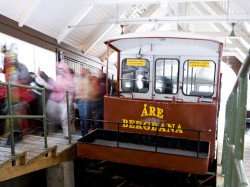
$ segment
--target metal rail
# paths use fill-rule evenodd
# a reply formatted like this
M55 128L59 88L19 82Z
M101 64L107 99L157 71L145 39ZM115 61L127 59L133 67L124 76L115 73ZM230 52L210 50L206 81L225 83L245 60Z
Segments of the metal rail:
M250 187L250 185L245 172L243 165L244 143L244 139L246 124L246 106L247 100L248 80L248 76L250 68L250 49L248 55L246 58L240 69L238 76L232 91L227 101L226 108L225 124L224 133L223 145L222 156L222 174L224 174L224 187L235 187L237 186L242 187Z
M14 133L13 130L13 119L20 119L24 118L29 119L39 118L43 120L43 127L44 133L43 131L44 137L44 148L46 149L48 148L47 137L47 132L46 117L45 98L45 92L44 88L40 88L31 86L16 84L10 83L0 82L0 85L6 86L7 88L7 97L8 111L8 115L0 115L0 119L4 119L9 120L10 128L10 138L11 154L14 155L15 155ZM42 92L42 102L43 114L41 115L14 115L13 113L11 95L11 87L22 88L30 89L34 89Z
M119 147L120 147L120 134L124 132L122 131L120 126L125 124L128 125L133 125L135 124L120 122L110 121L98 120L83 118L77 118L77 119L85 121L96 122L101 122L116 126L117 126L117 131L116 129L117 135L117 142L116 146ZM193 139L196 141L197 141L196 150L196 157L199 158L200 158L200 155L201 133L210 133L211 131L211 129L205 130L200 130L185 128L180 129L183 130L191 132L197 133L197 139ZM150 127L150 129L155 128L156 128L155 132L156 133L151 135L155 137L156 137L156 141L154 146L155 148L155 152L157 152L157 150L159 147L158 143L158 139L160 135L159 134L159 128L163 128L161 127L149 125L137 124L138 126L145 127ZM179 128L169 127L167 128L175 130L180 130ZM145 135L147 135L146 133Z

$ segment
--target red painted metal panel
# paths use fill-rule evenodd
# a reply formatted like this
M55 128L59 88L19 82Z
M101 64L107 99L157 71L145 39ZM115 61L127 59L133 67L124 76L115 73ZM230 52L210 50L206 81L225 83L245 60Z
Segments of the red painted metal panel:
M100 160L106 160L114 162L142 166L162 169L183 172L198 174L206 174L208 166L208 158L199 158L183 156L151 152L135 150L121 148L104 146L89 144L82 143L78 142L77 147L77 156L83 158L88 158Z
M198 140L198 132L193 130L205 131L207 132L201 132L200 136L201 140L210 142L210 162L214 160L215 152L216 127L217 103L206 103L200 102L196 103L174 102L165 102L153 100L147 100L133 99L114 97L105 97L104 103L105 111L104 121L122 122L119 126L119 130L122 131L151 134L156 134L157 130L156 126L160 127L158 130L159 135ZM104 129L117 130L118 128L117 124L113 123L105 123Z

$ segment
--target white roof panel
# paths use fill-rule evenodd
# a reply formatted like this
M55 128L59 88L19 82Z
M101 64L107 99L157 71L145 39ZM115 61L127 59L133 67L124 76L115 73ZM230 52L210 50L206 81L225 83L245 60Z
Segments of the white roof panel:
M220 0L201 0L203 1L191 0L162 1L150 0L143 1L135 0L107 0L109 1L99 0L52 0L48 1L42 0L0 0L0 11L1 15L18 22L20 26L24 25L56 39L57 41L66 43L96 57L104 59L106 50L104 42L111 38L121 35L122 24L125 33L129 33L149 31L164 31L187 32L207 35L213 38L220 38L220 41L225 41L228 37L232 29L231 22L237 23L234 28L236 36L232 41L232 45L227 45L224 51L228 52L237 50L238 54L247 54L248 48L250 41L249 35L250 29L248 28L250 20L250 4L245 0L230 1Z

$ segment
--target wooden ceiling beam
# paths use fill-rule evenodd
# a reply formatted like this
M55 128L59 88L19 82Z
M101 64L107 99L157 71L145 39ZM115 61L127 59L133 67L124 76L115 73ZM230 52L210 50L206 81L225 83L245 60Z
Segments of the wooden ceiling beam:
M29 19L37 9L37 7L41 4L42 0L31 0L27 6L26 6L17 19L19 27L22 27Z

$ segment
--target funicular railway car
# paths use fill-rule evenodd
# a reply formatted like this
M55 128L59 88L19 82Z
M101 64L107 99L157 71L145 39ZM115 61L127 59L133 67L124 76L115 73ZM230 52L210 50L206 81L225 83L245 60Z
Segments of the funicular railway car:
M108 48L116 51L118 68L117 79L117 94L107 94L104 99L104 128L95 130L78 141L77 154L81 158L101 160L146 168L158 169L171 173L169 179L176 179L172 186L189 186L184 182L178 182L181 178L171 177L180 174L187 174L183 181L193 175L196 181L190 186L215 186L216 170L216 146L218 114L220 101L220 84L221 78L220 67L223 44L219 41L204 36L188 33L180 33L153 32L149 33L138 33L122 35L105 42Z

